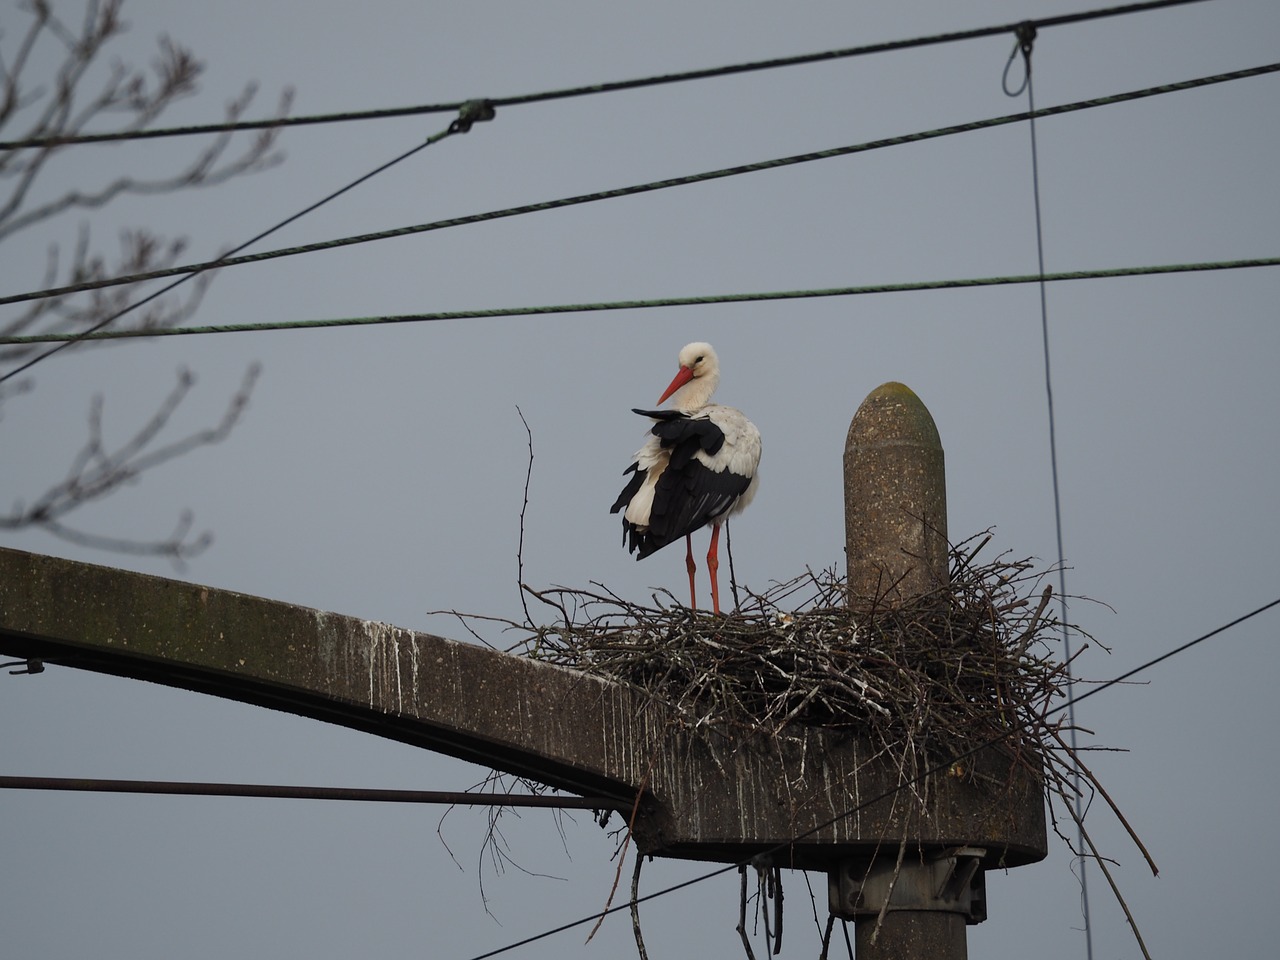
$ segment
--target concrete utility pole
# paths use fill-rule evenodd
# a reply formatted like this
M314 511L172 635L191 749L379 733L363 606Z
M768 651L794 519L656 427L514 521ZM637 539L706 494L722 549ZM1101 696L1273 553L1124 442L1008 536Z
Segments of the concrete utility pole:
M844 455L848 602L854 610L875 603L891 606L930 592L949 582L944 455L938 431L926 407L907 386L891 381L868 395L850 423ZM843 861L829 874L830 907L835 915L854 919L858 960L964 960L967 956L966 925L986 919L983 865L989 851L983 834L974 834L951 848L930 848L912 842L899 863L897 844L889 843L871 857L856 857Z
M934 776L921 792L928 802L893 803L900 772L867 738L814 727L796 727L786 738L692 730L671 709L635 688L534 660L396 627L207 587L0 548L0 654L141 679L279 709L421 746L636 811L634 838L640 853L738 864L769 851L774 865L828 872L831 912L856 921L859 960L954 960L965 956L965 925L985 918L983 869L1028 864L1047 856L1043 785L1028 774L997 791L958 777ZM932 419L912 392L898 383L874 390L854 418L845 455L851 604L872 596L906 599L946 581L947 555L942 451ZM1002 780L1008 764L991 752L967 761ZM886 915L873 943L875 921L887 899Z

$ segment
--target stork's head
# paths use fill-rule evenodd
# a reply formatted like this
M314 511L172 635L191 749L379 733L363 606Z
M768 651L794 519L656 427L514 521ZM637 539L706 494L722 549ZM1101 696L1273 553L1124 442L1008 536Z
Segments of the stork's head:
M658 401L659 405L675 395L674 407L686 413L694 411L705 405L718 385L719 377L718 357L710 344L703 342L694 342L682 348L678 356L679 370Z

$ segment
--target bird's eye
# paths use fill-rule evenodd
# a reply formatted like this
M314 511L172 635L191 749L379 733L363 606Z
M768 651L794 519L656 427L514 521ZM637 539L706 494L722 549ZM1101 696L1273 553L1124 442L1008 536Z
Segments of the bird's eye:
M695 363L695 364L702 363L704 360L704 356L701 355L696 358Z

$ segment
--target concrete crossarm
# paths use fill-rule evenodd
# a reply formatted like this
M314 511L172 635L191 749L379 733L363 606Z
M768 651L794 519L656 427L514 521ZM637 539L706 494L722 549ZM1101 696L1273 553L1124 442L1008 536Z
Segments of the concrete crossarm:
M608 797L628 813L641 794L634 835L642 852L731 863L818 827L816 832L778 854L779 862L818 867L907 836L927 849L966 844L985 847L991 864L1017 865L1046 856L1041 786L1028 779L1024 789L987 798L956 778L934 777L923 813L915 803L877 803L833 824L821 825L892 786L895 769L869 760L869 747L855 737L808 729L797 740L729 739L690 728L640 690L530 659L392 626L214 588L0 548L0 654L142 679L316 718L448 754L584 795Z

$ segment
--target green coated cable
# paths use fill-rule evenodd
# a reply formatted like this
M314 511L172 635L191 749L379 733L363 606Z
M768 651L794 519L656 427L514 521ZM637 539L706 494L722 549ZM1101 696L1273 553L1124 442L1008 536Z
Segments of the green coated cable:
M758 292L586 303L564 304L293 321L212 325L162 329L102 330L88 335L56 334L0 336L0 346L86 340L130 339L177 336L362 326L404 323L501 318L751 302L776 301L1039 283L1042 277L1038 274L922 281L801 290ZM1280 266L1280 257L1073 271L1044 274L1043 280L1050 282L1074 280L1103 279Z

